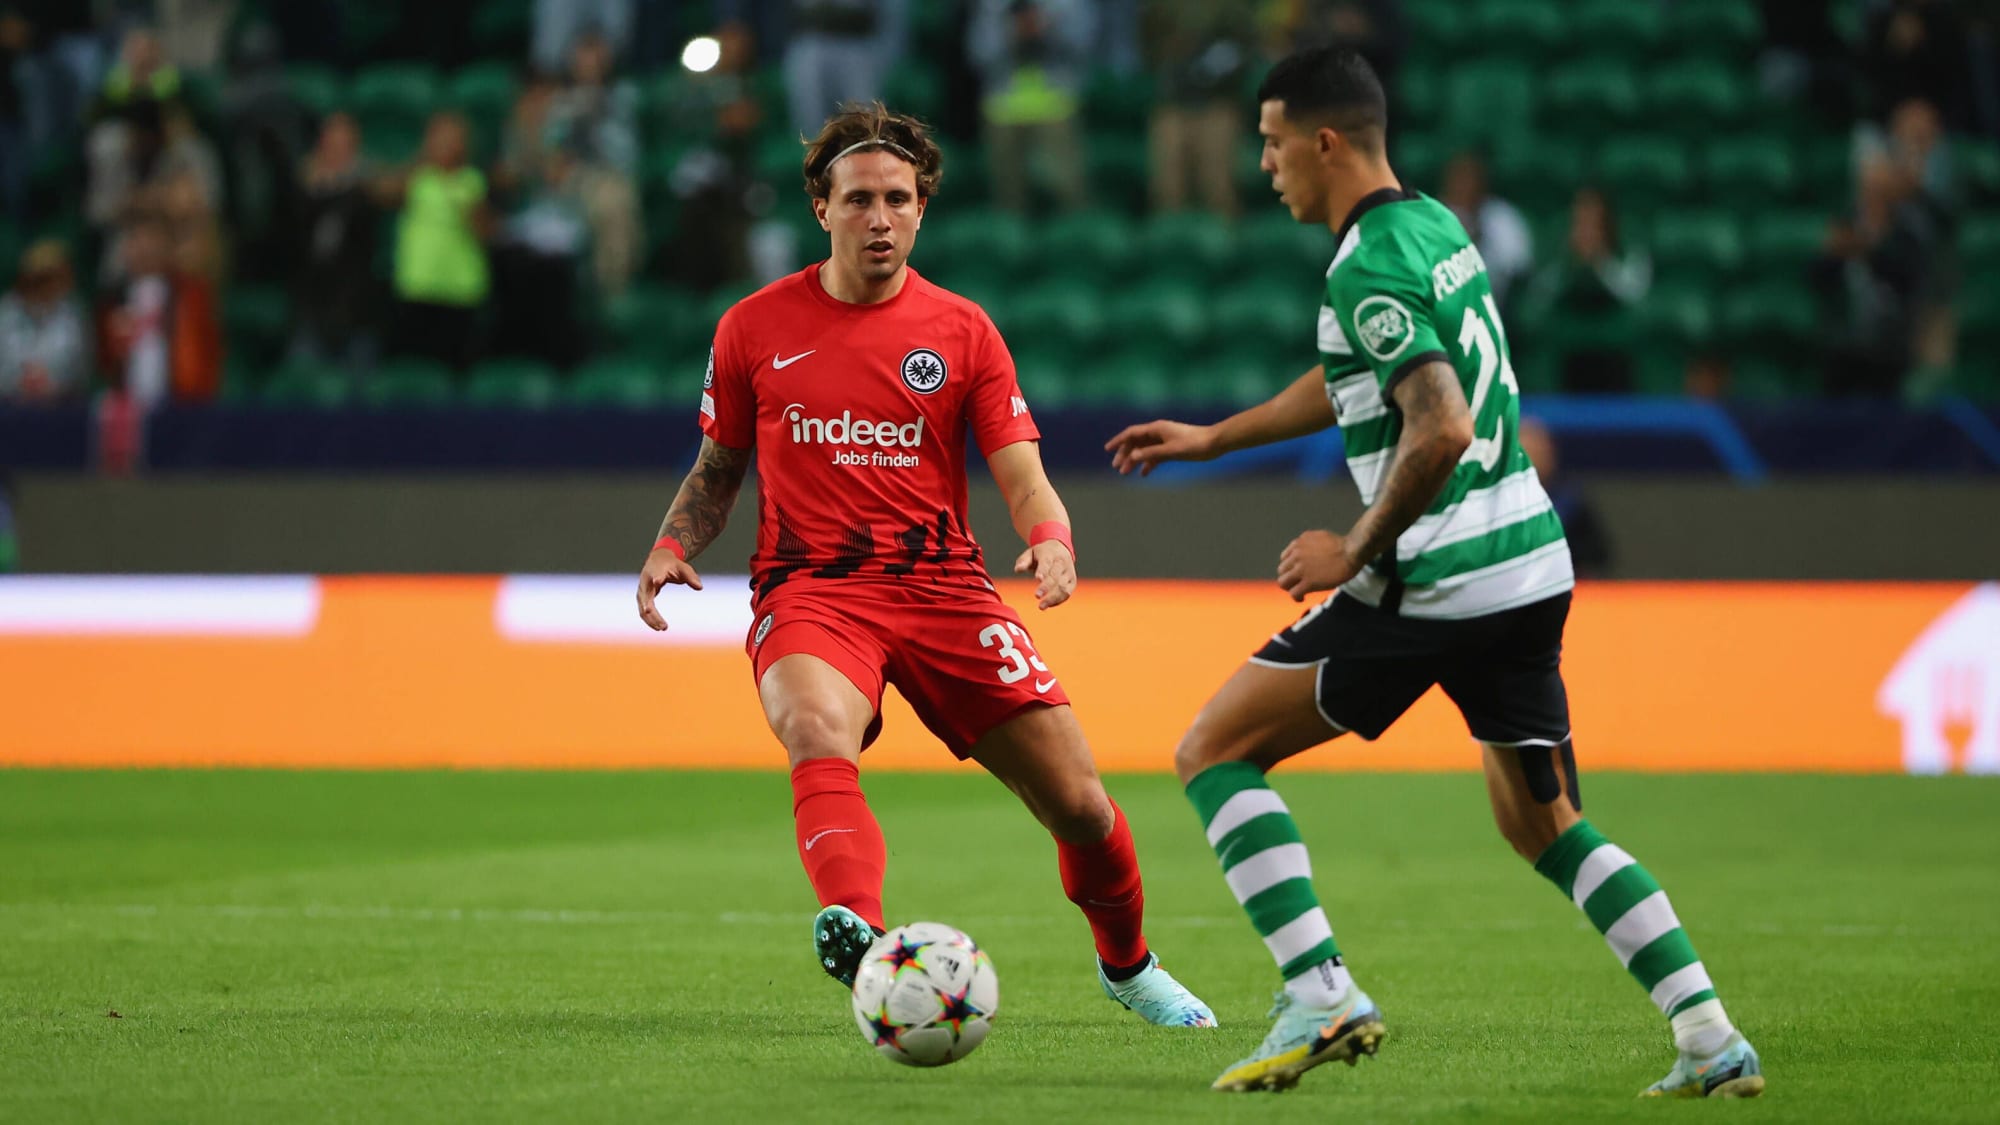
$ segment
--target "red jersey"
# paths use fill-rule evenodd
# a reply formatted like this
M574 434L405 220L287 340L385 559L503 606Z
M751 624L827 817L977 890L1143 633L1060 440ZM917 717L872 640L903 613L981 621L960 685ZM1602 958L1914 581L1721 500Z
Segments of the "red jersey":
M974 434L983 455L1039 435L1017 382L1013 361L995 325L977 304L926 281L911 269L897 296L872 306L841 302L824 291L817 263L738 302L719 322L701 405L701 430L720 445L756 449L760 483L758 543L750 564L756 599L786 581L851 578L898 579L989 587L967 517L967 432Z

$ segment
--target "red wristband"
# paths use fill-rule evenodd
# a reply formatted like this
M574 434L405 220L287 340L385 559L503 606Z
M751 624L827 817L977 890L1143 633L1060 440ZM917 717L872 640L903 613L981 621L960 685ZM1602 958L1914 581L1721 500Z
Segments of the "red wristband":
M662 548L670 549L681 561L686 561L686 551L676 538L669 536L662 536L651 548L656 551Z
M1070 553L1074 562L1076 555L1070 528L1059 521L1050 520L1036 525L1031 530L1029 537L1030 547L1049 541L1061 543Z

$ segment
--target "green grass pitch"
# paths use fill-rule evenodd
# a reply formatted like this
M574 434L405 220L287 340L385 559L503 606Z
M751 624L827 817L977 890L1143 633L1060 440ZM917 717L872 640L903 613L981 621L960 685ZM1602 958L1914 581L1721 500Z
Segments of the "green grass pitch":
M937 919L964 927L994 955L1003 1005L991 1039L967 1061L935 1072L902 1069L872 1054L810 954L807 922L815 905L793 850L786 779L780 773L0 773L0 1120L7 1121L860 1121L1995 1121L2000 1107L2000 787L1972 779L1595 775L1583 784L1593 821L1662 879L1739 1024L1762 1050L1772 1087L1761 1102L1723 1105L1634 1101L1672 1062L1663 1022L1579 913L1505 849L1490 826L1478 776L1288 775L1279 781L1313 848L1319 888L1357 977L1384 1008L1392 1031L1379 1059L1317 1070L1289 1095L1218 1096L1205 1084L1260 1039L1276 973L1221 881L1191 811L1167 776L1109 778L1140 839L1155 948L1219 1013L1218 1032L1146 1028L1097 992L1086 926L1060 893L1051 843L998 785L980 776L865 775L891 845L890 921Z

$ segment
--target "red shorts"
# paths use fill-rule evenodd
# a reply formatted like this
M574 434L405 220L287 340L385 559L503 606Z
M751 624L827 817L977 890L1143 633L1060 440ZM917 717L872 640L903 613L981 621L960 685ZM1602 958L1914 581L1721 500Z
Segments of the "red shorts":
M1038 654L1020 616L991 591L974 587L948 587L891 581L845 580L781 585L759 604L746 644L757 682L780 657L801 653L818 657L842 672L879 712L864 738L864 747L878 735L884 683L893 684L925 725L961 760L987 732L1029 708L1068 704L1066 693Z

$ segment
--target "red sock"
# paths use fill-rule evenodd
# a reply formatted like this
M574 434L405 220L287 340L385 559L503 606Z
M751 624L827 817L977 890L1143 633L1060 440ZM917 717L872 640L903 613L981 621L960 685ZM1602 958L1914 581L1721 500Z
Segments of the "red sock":
M1149 952L1142 931L1144 896L1134 843L1124 813L1114 805L1115 822L1108 837L1094 844L1079 845L1057 840L1060 871L1066 895L1081 909L1090 924L1099 958L1111 967L1130 967L1144 960Z
M874 927L884 928L881 898L886 864L885 839L859 785L857 764L841 758L802 761L791 773L796 834L801 860L822 906L840 905L852 910Z

